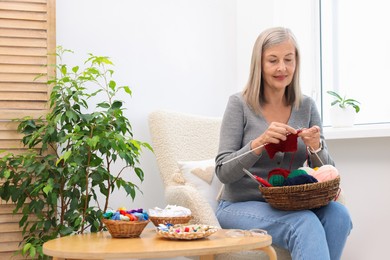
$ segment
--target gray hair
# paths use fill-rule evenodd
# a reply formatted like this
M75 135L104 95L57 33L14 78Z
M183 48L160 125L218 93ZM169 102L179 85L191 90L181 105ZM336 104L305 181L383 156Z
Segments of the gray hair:
M262 55L264 51L272 46L279 44L288 40L291 40L295 48L296 62L296 66L292 81L285 91L285 96L287 104L291 105L297 108L299 107L302 95L299 81L300 61L300 54L297 42L293 34L290 29L281 27L273 27L275 28L270 28L262 32L258 37L253 48L250 69L249 79L243 91L243 96L248 105L258 114L260 115L262 104L268 103L264 95L264 84L262 78Z

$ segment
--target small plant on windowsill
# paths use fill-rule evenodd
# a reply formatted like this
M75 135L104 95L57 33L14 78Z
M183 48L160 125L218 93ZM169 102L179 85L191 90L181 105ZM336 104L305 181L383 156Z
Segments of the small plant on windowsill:
M330 113L332 125L334 127L348 127L353 126L355 119L355 114L360 111L360 102L355 99L344 97L334 91L327 91L327 93L335 99L331 102L331 109Z

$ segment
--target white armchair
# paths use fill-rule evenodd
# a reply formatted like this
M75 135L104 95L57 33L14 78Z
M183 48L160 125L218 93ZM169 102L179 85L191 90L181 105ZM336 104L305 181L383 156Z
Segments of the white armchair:
M203 116L186 114L177 112L160 110L151 113L149 117L149 124L153 147L159 169L165 188L165 197L167 204L184 206L188 208L192 211L194 223L199 223L220 226L215 216L216 198L219 191L222 186L215 174L213 168L210 174L208 166L214 166L214 159L217 153L218 147L221 118L207 117ZM247 251L243 252L226 254L217 256L220 259L267 259L267 255L260 251ZM279 259L291 259L290 255L288 251L274 246ZM201 170L197 173L195 170Z

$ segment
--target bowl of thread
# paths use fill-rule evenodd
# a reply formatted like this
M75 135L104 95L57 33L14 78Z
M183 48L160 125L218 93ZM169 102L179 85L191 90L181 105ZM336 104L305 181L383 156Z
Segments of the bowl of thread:
M149 209L149 218L156 227L157 227L161 224L167 225L168 224L174 225L179 224L185 224L189 223L192 218L191 211L190 209L181 206L173 205L168 205L164 208L154 207L153 209Z

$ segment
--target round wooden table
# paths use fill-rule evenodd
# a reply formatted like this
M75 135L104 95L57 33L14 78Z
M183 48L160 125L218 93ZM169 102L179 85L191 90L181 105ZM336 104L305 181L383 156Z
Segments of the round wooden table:
M267 253L271 260L276 260L276 253L272 246L272 237L268 235L256 236L230 237L226 235L227 230L222 229L206 238L194 240L172 240L159 237L154 228L146 228L139 238L112 238L108 232L103 232L79 235L73 235L55 239L44 243L43 248L44 255L53 256L53 260L74 259L107 259L130 258L165 258L183 256L200 256L200 260L213 259L215 254L239 251L254 250L261 250Z

